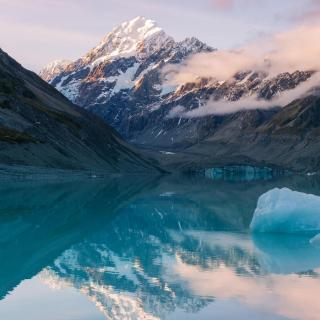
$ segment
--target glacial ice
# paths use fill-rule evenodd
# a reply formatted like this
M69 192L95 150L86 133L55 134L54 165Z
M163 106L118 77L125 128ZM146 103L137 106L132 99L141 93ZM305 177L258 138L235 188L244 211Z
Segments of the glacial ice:
M320 246L320 234L318 234L310 240L310 244L317 246Z
M266 167L259 167L240 165L236 165L232 166L218 167L209 168L205 169L205 177L215 180L220 180L243 181L266 180L269 180L277 176L286 175L290 173L284 170L274 169Z
M320 231L320 196L293 191L287 188L279 189L280 188L275 188L262 195L259 199L250 227L253 232L264 232L287 233L305 232Z

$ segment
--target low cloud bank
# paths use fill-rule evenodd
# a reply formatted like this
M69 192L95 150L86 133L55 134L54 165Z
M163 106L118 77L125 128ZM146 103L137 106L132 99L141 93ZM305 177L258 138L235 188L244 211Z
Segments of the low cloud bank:
M261 71L273 76L280 74L278 73L310 70L320 71L320 26L305 26L277 34L271 37L265 37L256 43L251 44L239 49L229 51L219 50L214 52L195 54L183 64L179 65L171 65L164 69L164 73L169 77L169 82L176 85L180 85L189 82L193 82L199 78L207 78L212 77L220 81L228 80L238 72L250 70Z
M219 81L227 81L233 78L233 76L239 72L251 70L265 72L269 77L273 77L281 73L288 72L292 73L297 70L304 71L315 71L316 73L307 81L301 84L295 89L286 91L269 101L259 100L255 97L246 97L236 102L222 101L210 101L204 106L198 108L191 111L187 111L181 106L174 108L168 117L194 117L203 116L211 114L222 114L235 112L240 110L265 109L272 107L286 105L292 101L299 98L309 90L320 84L320 78L319 74L320 68L320 25L300 27L268 37L265 37L257 42L236 50L224 51L222 50L209 53L202 53L194 55L184 63L180 65L173 65L166 67L163 71L167 82L171 85L182 85L189 82L196 82L201 78L213 78Z
M219 101L210 100L204 105L189 111L184 106L178 106L172 109L168 115L168 118L188 118L201 117L211 115L221 115L233 113L240 111L262 109L267 109L277 107L283 107L295 100L301 98L309 93L314 88L320 84L320 73L317 73L308 80L293 89L286 91L270 100L265 100L259 99L255 96L246 97L237 101L233 101L217 100Z

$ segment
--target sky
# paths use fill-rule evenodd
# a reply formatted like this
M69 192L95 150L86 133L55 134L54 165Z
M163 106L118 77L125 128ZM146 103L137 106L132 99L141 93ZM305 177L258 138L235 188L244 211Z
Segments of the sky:
M114 27L124 21L132 19L139 15L156 20L168 35L172 36L177 40L181 40L187 37L194 36L214 47L220 49L232 49L271 34L288 30L296 26L308 24L320 18L320 0L86 0L0 0L0 47L16 59L26 67L37 72L45 65L56 59L76 59L80 57L96 45Z

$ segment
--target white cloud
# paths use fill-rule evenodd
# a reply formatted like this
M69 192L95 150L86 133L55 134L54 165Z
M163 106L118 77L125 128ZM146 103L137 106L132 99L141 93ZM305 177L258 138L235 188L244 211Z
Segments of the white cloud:
M293 101L302 97L308 93L311 89L320 84L320 74L316 73L315 75L305 82L298 86L294 89L288 90L270 100L260 100L255 96L251 96L241 99L237 101L217 101L211 100L204 105L198 108L188 111L183 107L179 105L179 109L173 109L170 115L171 118L178 117L188 118L201 117L211 115L220 115L234 113L240 111L248 110L265 109L269 109L275 107L283 107L287 105Z
M228 80L237 72L249 70L255 70L267 72L270 76L278 74L282 72L293 72L297 70L320 70L320 26L305 26L277 34L271 37L262 39L257 42L236 50L228 51L219 50L211 53L202 53L194 55L185 63L181 65L172 65L163 71L171 75L171 82L178 85L194 81L200 77L212 77L218 80Z
M303 71L320 71L320 25L299 27L289 31L279 33L273 36L236 50L230 51L218 51L210 53L201 53L193 56L183 64L179 65L173 65L166 68L163 71L171 85L181 85L190 82L197 82L199 78L213 78L220 81L228 81L237 73L242 71L252 70L266 72L270 78L284 72L293 72L297 70ZM236 102L222 101L214 101L210 100L206 105L190 111L182 109L176 109L168 116L187 117L197 117L212 114L222 114L235 112L241 110L264 109L276 106L285 106L293 100L300 97L313 87L320 84L320 77L318 72L313 77L293 90L286 91L270 101L258 100L257 97L246 97Z

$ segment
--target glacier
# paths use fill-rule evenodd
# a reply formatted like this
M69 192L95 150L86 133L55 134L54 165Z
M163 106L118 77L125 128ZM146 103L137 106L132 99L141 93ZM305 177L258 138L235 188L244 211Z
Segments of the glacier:
M253 232L293 233L302 232L313 232L320 231L320 197L315 195L298 192L287 188L275 188L262 195L259 199L257 205L250 227Z

